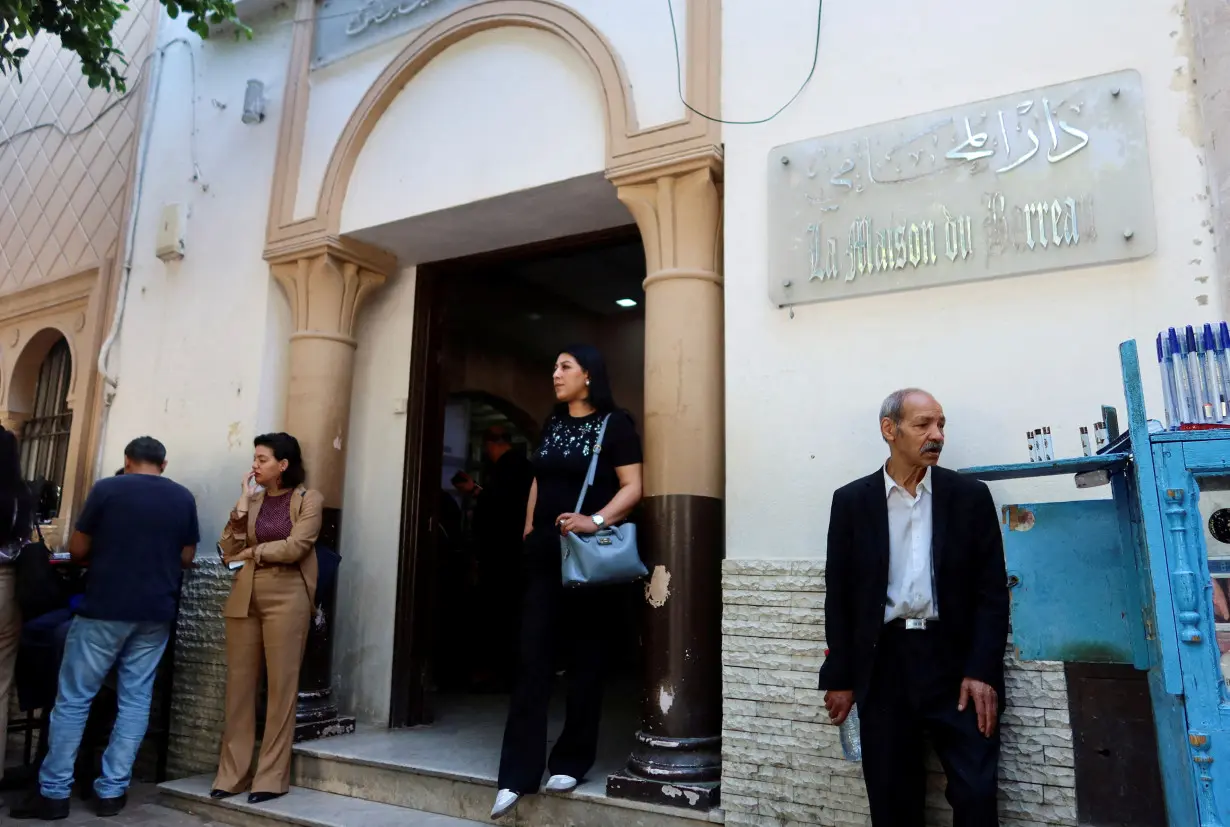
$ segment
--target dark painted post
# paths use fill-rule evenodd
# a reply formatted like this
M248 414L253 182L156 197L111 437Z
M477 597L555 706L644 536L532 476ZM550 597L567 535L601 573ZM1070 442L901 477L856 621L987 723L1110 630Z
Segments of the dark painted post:
M644 522L641 552L652 574L645 588L644 681L642 688L642 724L626 769L608 778L608 794L703 811L718 804L721 761L720 575L724 544L723 291L720 269L721 231L720 158L709 151L691 159L617 180L619 198L634 216L646 245L645 424Z

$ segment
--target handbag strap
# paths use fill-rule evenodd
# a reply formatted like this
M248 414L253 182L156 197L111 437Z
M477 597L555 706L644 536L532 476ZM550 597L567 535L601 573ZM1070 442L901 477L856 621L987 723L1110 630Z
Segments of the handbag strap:
M605 433L610 416L608 413L603 419L599 429L597 438L585 480L580 492L574 513L580 513L589 488L595 479L597 467Z

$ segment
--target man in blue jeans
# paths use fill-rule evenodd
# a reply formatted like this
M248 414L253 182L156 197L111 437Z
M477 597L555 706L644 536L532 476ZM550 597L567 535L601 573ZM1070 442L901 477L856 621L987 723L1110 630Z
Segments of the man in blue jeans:
M166 448L152 437L140 437L126 446L124 475L99 480L88 495L69 544L73 561L88 565L85 596L66 638L56 703L50 717L49 748L39 773L40 789L10 815L16 819L67 819L75 762L92 701L114 666L118 677L118 712L95 787L98 816L116 816L123 808L134 762L148 726L155 676L176 615L176 602L183 569L191 565L200 536L195 500L186 488L162 476L166 463Z

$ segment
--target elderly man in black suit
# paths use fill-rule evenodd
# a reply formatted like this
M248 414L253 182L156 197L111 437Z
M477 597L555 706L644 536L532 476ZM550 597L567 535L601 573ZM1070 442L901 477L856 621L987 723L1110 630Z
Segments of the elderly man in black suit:
M857 702L861 731L864 775L874 827L922 827L924 820L924 739L929 739L944 768L955 827L997 825L998 720L1004 697L1003 661L1008 630L1008 591L999 520L986 484L938 467L946 421L941 405L928 393L913 388L892 393L881 406L880 431L891 452L887 463L872 474L845 486L834 493L828 537L825 619L829 652L821 668L819 683L831 721L840 726Z

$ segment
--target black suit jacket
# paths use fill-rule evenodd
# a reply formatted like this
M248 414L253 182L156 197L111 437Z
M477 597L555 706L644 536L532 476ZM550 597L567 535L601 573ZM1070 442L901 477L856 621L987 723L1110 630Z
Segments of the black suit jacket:
M932 471L933 569L941 631L956 679L968 677L990 684L1003 696L1003 666L1009 623L1009 602L1005 562L997 510L986 484L936 466ZM820 670L820 689L853 690L857 701L864 698L871 678L876 646L884 624L890 558L887 501L882 468L873 474L845 486L834 493L828 536L825 613L826 637L829 652Z

